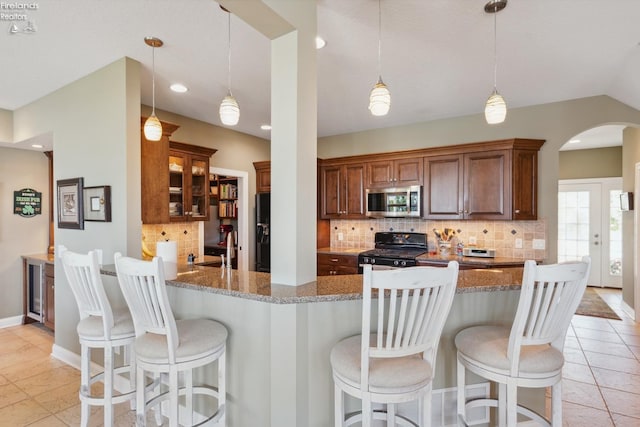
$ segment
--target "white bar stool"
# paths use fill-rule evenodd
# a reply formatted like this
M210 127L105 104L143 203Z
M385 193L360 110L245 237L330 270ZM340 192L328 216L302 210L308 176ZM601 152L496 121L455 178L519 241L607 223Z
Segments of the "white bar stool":
M505 326L495 325L476 326L464 329L456 335L455 342L457 349L457 407L459 421L467 426L466 410L482 406L497 407L499 426L516 427L518 412L542 425L562 427L562 399L561 384L564 361L563 350L567 329L585 291L590 269L590 259L584 256L583 261L550 265L536 265L535 261L526 261L518 306L513 324ZM538 388L551 387L551 420L517 403L517 387ZM498 398L465 400L465 374L467 370L498 384Z
M186 425L193 426L193 396L198 394L216 397L218 409L204 420L198 420L199 425L208 422L215 423L219 426L226 426L226 410L225 367L227 330L221 323L207 319L197 319L175 320L168 301L162 259L157 257L149 262L122 256L117 252L115 259L118 280L126 301L132 314L136 332L137 395L136 400L137 426L144 427L146 408L157 404L163 400L169 399L169 426L174 427L179 425L179 396L184 395L186 410L182 417ZM193 386L192 370L211 363L217 360L217 389L209 386ZM144 386L145 372L168 375L169 390L147 398ZM184 379L184 385L180 386L179 381L180 372Z
M387 270L373 270L371 265L364 265L362 328L361 334L340 341L333 348L330 356L335 388L335 426L347 426L362 420L362 427L370 427L373 419L387 420L387 426L404 425L418 425L404 417L395 413L395 404L418 400L419 410L419 426L430 426L431 416L432 382L435 370L436 356L442 331L453 301L457 283L458 262L450 261L447 268L427 267L415 267ZM345 417L343 392L362 400L362 412ZM386 404L386 412L372 412L372 403ZM377 291L377 314L372 308L372 290Z
M81 385L79 395L81 403L81 427L87 427L90 414L90 406L104 406L104 426L113 426L114 416L113 405L135 399L135 359L131 358L135 337L133 321L126 307L113 310L105 293L99 271L98 251L90 251L87 255L71 252L61 245L58 250L65 274L77 302L80 314L80 320L77 327L81 349ZM92 377L90 374L91 350L95 348L102 348L104 352L104 371ZM129 371L130 391L114 396L114 375ZM115 347L124 347L125 366L114 368L114 351ZM104 381L104 396L95 396L91 394L91 385L98 381Z

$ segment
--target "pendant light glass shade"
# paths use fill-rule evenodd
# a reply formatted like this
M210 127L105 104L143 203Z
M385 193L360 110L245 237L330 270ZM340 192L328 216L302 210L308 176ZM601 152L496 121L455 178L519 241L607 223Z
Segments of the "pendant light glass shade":
M387 87L383 82L380 77L378 81L374 86L370 93L369 109L372 115L377 116L384 116L389 112L391 100L390 93Z
M163 45L163 41L155 37L145 37L145 43L152 47L152 112L145 122L144 127L144 132L145 138L149 141L160 141L162 134L162 126L159 120L155 114L155 48Z
M231 93L231 23L230 19L231 13L221 6L221 8L228 13L228 93L224 98L220 105L219 112L220 119L223 124L229 126L234 126L238 124L240 115L240 111L238 103Z
M502 96L501 96L495 88L491 95L488 99L486 103L485 110L485 118L488 124L498 124L504 122L507 112L507 108L506 103Z
M232 126L236 125L239 121L240 113L239 106L237 102L230 92L223 100L220 106L219 113L221 121L225 125Z
M150 141L159 141L162 136L162 126L158 118L153 114L145 120L144 129L144 134L146 139Z

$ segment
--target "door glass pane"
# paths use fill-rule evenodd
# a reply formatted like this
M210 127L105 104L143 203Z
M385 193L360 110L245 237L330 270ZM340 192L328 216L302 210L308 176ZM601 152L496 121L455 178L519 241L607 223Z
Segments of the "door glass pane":
M610 220L609 229L609 236L610 240L609 245L609 274L615 276L622 276L622 213L620 209L620 190L611 190L609 193Z
M588 191L568 191L558 193L558 219L559 223L558 227L559 231L558 236L558 262L564 262L574 260L580 260L582 256L589 255L589 209L590 203Z

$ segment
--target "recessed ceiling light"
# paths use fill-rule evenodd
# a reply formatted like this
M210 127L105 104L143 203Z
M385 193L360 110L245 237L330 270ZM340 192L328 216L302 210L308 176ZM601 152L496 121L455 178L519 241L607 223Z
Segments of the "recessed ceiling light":
M318 36L317 35L315 39L316 49L321 49L326 46L326 41L320 37Z
M43 148L43 145L39 144L32 144L31 147L36 148Z
M271 125L266 124L262 124L264 125L261 125L261 129L264 130L270 130L272 129Z
M581 142L580 139L573 139L568 142L571 144L579 143Z
M182 84L178 83L175 83L170 86L170 88L171 90L178 93L183 93L188 91L188 88Z

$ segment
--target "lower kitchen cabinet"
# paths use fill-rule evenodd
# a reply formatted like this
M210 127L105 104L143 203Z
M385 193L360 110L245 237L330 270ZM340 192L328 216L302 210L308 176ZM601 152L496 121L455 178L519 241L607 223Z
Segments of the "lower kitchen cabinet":
M44 299L43 322L45 326L53 330L55 329L55 291L54 268L54 264L45 264L44 269Z
M338 275L358 274L358 255L329 254L319 253L317 255L317 276Z

